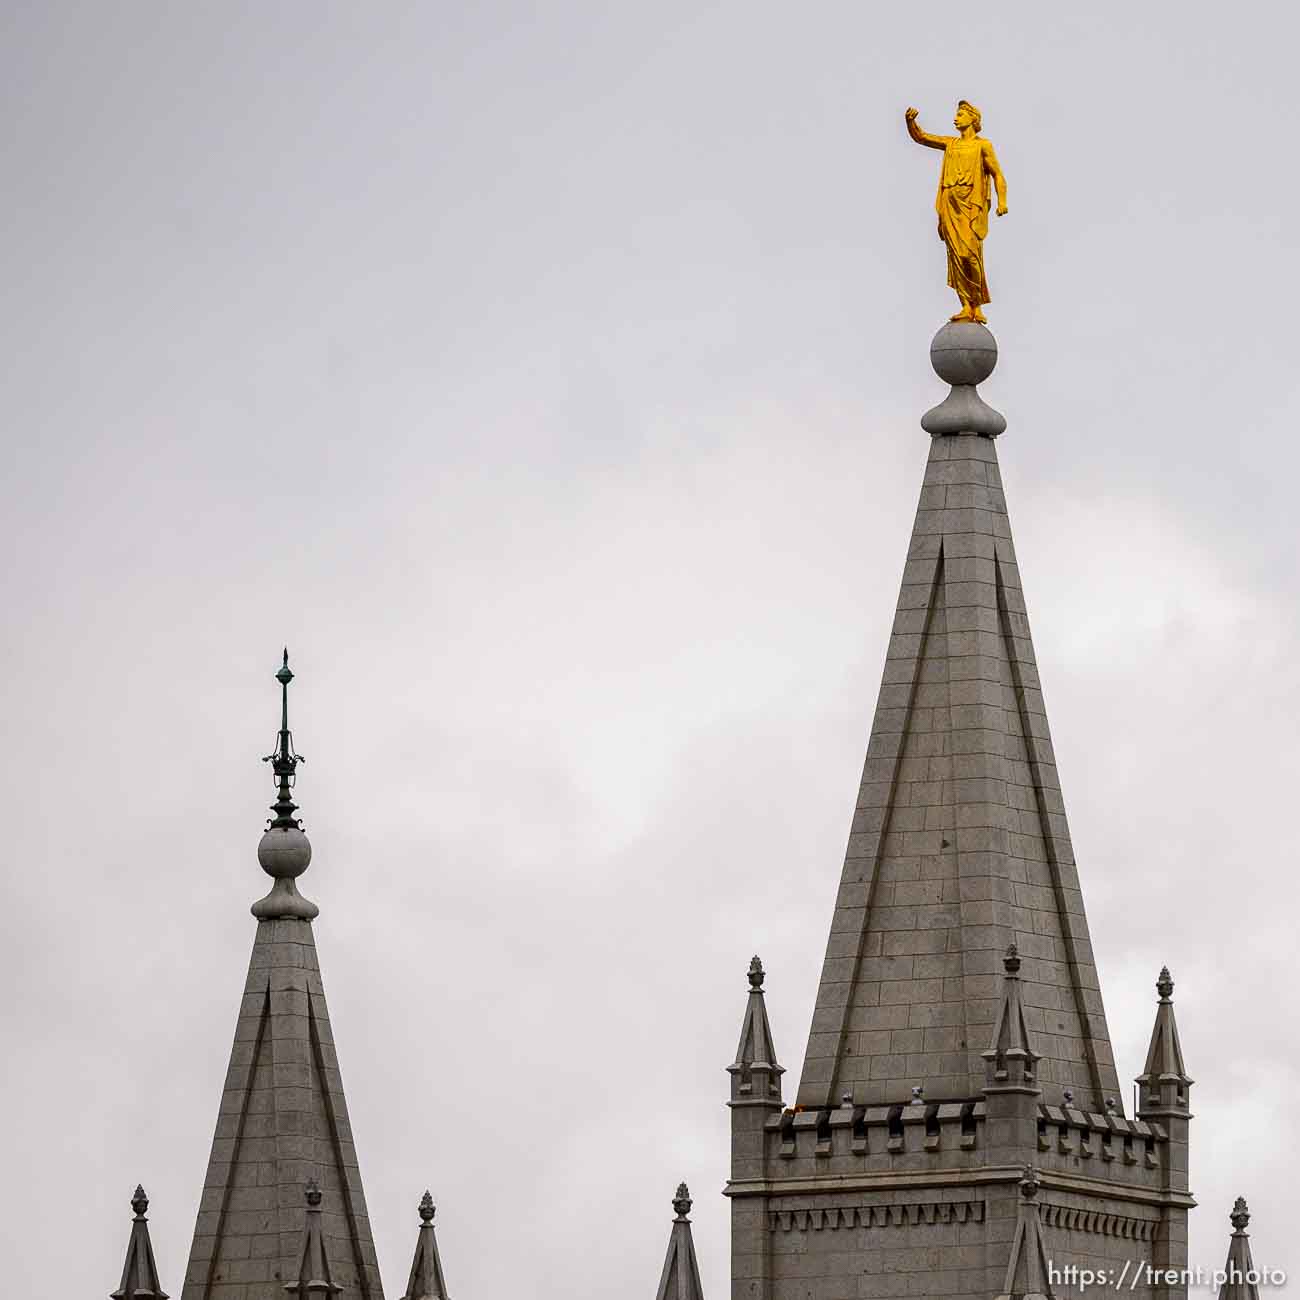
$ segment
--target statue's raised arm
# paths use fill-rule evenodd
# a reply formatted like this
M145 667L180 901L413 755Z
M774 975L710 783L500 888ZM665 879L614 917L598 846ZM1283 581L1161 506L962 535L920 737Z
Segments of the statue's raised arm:
M980 307L990 301L983 260L983 240L987 234L992 192L996 187L998 216L1006 214L1006 183L991 144L980 138L981 116L977 107L962 99L954 117L955 137L934 136L922 130L917 123L918 110L909 107L905 113L906 128L914 141L928 147L942 149L944 154L936 203L939 235L948 249L948 284L954 289L963 307L951 320L986 323Z
M947 137L935 136L923 130L917 122L918 110L913 107L908 107L905 113L906 126L910 136L916 142L925 146L938 149L944 149L949 141Z

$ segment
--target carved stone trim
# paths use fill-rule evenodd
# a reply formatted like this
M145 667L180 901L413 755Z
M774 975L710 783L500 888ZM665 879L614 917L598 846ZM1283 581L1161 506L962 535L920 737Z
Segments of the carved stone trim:
M768 1211L767 1224L769 1232L837 1230L841 1228L881 1228L953 1223L984 1222L985 1204L982 1200L917 1203L874 1204Z

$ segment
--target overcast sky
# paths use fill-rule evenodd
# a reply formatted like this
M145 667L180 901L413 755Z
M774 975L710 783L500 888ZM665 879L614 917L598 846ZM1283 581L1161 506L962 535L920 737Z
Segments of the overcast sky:
M301 888L322 906L316 932L387 1293L401 1294L425 1186L433 1188L448 1284L461 1299L654 1294L679 1178L690 1182L706 1294L728 1293L727 1084L753 951L765 958L773 1033L794 1092L927 442L917 418L943 394L927 363L930 334L952 309L931 209L939 158L907 141L903 107L944 131L958 96L977 102L1009 181L1010 211L986 244L1001 365L984 393L1010 420L999 453L1122 1080L1141 1069L1160 964L1170 964L1193 1093L1193 1261L1222 1263L1233 1197L1250 1198L1256 1261L1292 1269L1300 1056L1296 1040L1297 480L1295 10L1282 4L448 3L8 3L0 10L5 551L3 1029L5 1279L12 1295L98 1295L117 1285L135 1181L145 1182L163 1284L178 1297L260 895L255 847L267 811L279 648L292 649L300 801L316 855Z

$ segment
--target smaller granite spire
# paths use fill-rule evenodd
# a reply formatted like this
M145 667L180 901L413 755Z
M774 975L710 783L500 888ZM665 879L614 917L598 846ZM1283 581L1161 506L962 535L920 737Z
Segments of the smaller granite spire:
M678 1187L672 1203L675 1214L662 1276L655 1300L704 1300L689 1218L692 1203L687 1185L682 1181Z
M1162 968L1156 985L1159 998L1157 1012L1143 1073L1136 1078L1139 1089L1139 1114L1170 1114L1187 1115L1189 1108L1189 1089L1193 1082L1186 1072L1172 1002L1174 983L1167 966Z
M160 1283L152 1248L146 1215L149 1202L142 1186L137 1185L131 1201L134 1216L120 1286L110 1295L110 1300L169 1300Z
M1020 1196L1017 1222L1004 1284L1004 1291L996 1300L1055 1300L1050 1288L1048 1259L1041 1233L1037 1196L1040 1186L1035 1170L1027 1165L1019 1184Z
M1016 945L1012 943L1007 949L1003 962L1004 968L1003 996L994 1027L990 1048L982 1053L986 1066L986 1091L1019 1091L1039 1093L1036 1082L1036 1067L1041 1055L1034 1050L1031 1034L1025 1019L1019 974L1021 962Z
M781 1108L781 1076L785 1070L777 1062L765 1004L763 986L765 975L760 959L756 954L751 961L748 972L750 988L736 1058L730 1066L732 1102L753 1102Z
M1219 1300L1259 1300L1259 1293L1247 1229L1251 1218L1245 1198L1237 1197L1230 1218L1233 1228L1225 1269L1226 1277L1219 1291Z
M422 1221L417 1237L417 1243L407 1287L402 1300L447 1300L448 1294L437 1245L433 1222L435 1215L435 1206L430 1192L426 1190L419 1204L419 1215Z
M305 1188L306 1218L296 1280L289 1282L284 1289L302 1300L310 1296L330 1297L338 1294L342 1288L334 1283L325 1247L321 1223L321 1211L322 1193L315 1179L310 1179Z
M282 718L275 751L262 760L271 763L278 795L270 808L274 814L258 845L258 860L263 869L275 882L270 892L251 907L252 914L260 920L291 918L311 920L320 914L318 907L298 893L294 879L304 873L311 862L311 846L294 814L298 808L291 793L296 781L296 767L306 760L295 751L288 721L287 689L294 676L288 665L288 652L285 648L282 665L275 675L282 688Z

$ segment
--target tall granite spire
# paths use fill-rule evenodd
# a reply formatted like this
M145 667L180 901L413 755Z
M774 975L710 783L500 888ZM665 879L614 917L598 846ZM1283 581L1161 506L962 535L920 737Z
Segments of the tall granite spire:
M1176 1279L1186 1260L1188 1122L1186 1078L1164 986L1138 1116L1124 1116L1057 778L993 440L1007 424L975 391L993 369L997 348L987 328L967 323L944 325L930 349L934 368L953 390L922 422L932 439L795 1106L784 1108L776 1072L759 1069L772 1037L757 980L731 1077L732 1294L751 1300L805 1300L809 1296L1047 1298L1063 1266L1161 1271L1162 1285L1146 1288L1146 1300L1186 1300Z
M919 1084L928 1100L957 1102L978 1096L984 1081L983 1053L998 1009L1002 954L1012 942L1020 950L1026 1020L1042 1055L1038 1078L1049 1102L1066 1090L1097 1112L1119 1089L1051 743L993 437L1006 423L979 400L973 385L991 372L997 351L991 335L979 325L958 325L937 335L931 359L954 393L925 419L934 430L848 845L798 1096L803 1107L835 1105L846 1092L858 1103L897 1103Z
M279 1288L301 1283L300 1268L310 1211L321 1247L331 1264L329 1283L354 1300L381 1300L383 1296L354 1144L318 965L312 923L319 909L299 894L295 882L311 862L311 847L296 817L292 793L299 763L288 721L287 690L292 678L287 652L276 676L282 691L281 725L270 761L277 791L273 817L258 846L258 861L274 882L271 891L251 908L258 923L181 1300L248 1300L254 1284ZM313 1179L325 1195L327 1209L304 1205L303 1186Z

